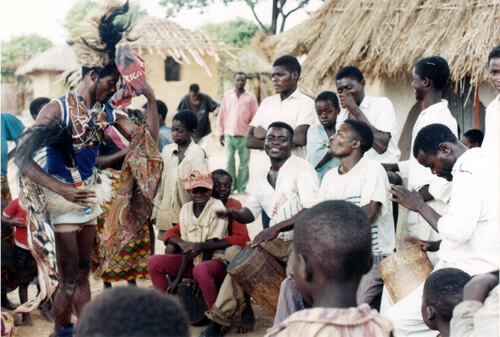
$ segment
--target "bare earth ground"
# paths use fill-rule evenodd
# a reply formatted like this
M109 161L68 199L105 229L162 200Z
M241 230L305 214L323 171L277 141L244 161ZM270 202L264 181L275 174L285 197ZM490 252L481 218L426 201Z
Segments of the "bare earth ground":
M241 336L254 337L263 336L268 328L272 326L273 318L268 314L256 303L252 299L252 306L254 310L256 321L254 332L243 335L237 333L239 323L239 319L234 321L230 331L226 336ZM19 326L17 337L37 337L48 336L53 330L53 323L47 322L42 316L40 310L34 310L31 314L34 325L29 327ZM209 158L209 164L211 171L220 168L225 168L226 157L224 148L219 143L218 138L212 133L211 141L207 151ZM103 285L101 281L95 279L91 274L90 281L91 283L92 297L97 296L103 289ZM250 236L253 239L258 232L262 229L260 218L248 225ZM9 181L12 181L11 186L15 184L15 168L10 162L9 169ZM148 288L152 288L152 284L150 280L139 279L137 283L139 287ZM207 327L197 327L191 326L191 336L196 337ZM8 294L9 299L15 303L19 303L18 291L16 290ZM161 254L164 248L163 244L157 240L155 252ZM33 298L36 294L36 286L31 285L29 291L29 298ZM247 197L246 195L234 195L233 197L244 203ZM250 172L253 172L259 164L251 160L250 165ZM29 118L22 118L26 125L30 124ZM116 286L125 286L126 282L118 282ZM249 187L247 191L251 190L252 180L251 175ZM215 125L215 119L211 118L213 127ZM15 188L12 194L17 195ZM72 320L76 323L76 315Z

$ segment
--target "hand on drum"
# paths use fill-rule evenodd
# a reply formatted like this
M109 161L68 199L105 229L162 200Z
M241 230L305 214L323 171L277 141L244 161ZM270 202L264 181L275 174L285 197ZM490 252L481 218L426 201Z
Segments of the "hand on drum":
M167 288L166 292L170 295L175 294L178 286L180 282L180 280L179 278L175 278L174 281L171 282Z
M390 188L389 191L393 196L389 199L400 204L406 208L412 211L418 212L421 205L425 203L421 195L417 192L410 192L406 187L390 184Z
M275 226L265 229L258 234L253 241L251 247L255 247L261 244L261 243L265 246L268 242L274 239L279 235L279 231L277 231Z
M417 239L418 238L407 236L404 240L404 241L409 242L413 244L420 245L423 251L429 252L433 252L438 251L440 246L441 240L437 241L428 241Z
M198 298L201 294L201 290L198 285L195 279L188 278L182 282L188 285L188 286L193 288L193 292L192 290L193 295L197 296Z

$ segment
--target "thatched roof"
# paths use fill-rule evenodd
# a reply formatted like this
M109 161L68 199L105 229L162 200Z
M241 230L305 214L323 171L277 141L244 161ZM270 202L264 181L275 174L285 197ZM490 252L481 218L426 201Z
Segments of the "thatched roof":
M137 51L140 56L143 52L158 53L165 59L167 54L172 57L177 62L181 64L190 64L195 62L204 68L211 77L211 73L202 57L206 55L214 57L217 62L219 61L219 53L223 52L227 54L231 54L227 45L213 41L206 35L200 32L188 30L170 20L166 19L150 17L145 17L137 22L133 27L130 36L133 38L139 38L135 41L130 43L131 47Z
M71 47L66 44L54 46L32 58L16 70L16 75L22 75L31 74L35 72L40 71L62 72L74 69L78 67L75 56Z
M360 68L365 75L379 77L386 75L393 79L402 76L408 79L414 65L420 58L439 54L449 62L451 71L451 79L456 82L469 76L473 85L487 79L487 57L491 49L500 43L500 0L494 0L345 0L327 0L322 7L301 24L284 33L268 38L264 47L273 58L284 54L307 55L302 72L302 85L316 88L332 79L342 66L354 65Z

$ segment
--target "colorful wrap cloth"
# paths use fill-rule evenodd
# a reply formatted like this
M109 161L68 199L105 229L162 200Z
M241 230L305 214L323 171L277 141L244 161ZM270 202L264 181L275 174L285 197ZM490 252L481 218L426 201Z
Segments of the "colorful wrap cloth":
M1 315L1 336L4 337L15 337L17 334L17 330L14 323L14 318L10 313L2 312Z
M21 174L20 176L21 186L26 198L28 210L27 226L28 230L28 242L31 253L37 263L38 275L38 281L40 288L40 292L36 298L25 303L16 308L15 313L31 311L48 301L55 290L58 282L57 273L55 249L55 238L50 215L43 191L37 184Z
M95 276L100 277L113 262L115 258L135 237L151 216L154 198L161 176L163 164L156 142L146 127L142 126L135 131L130 145L130 149L125 158L122 169L116 198L109 211L105 230L99 250L99 254L103 257L103 261L96 270Z
M149 278L149 274L147 268L147 262L151 254L151 245L149 228L149 224L147 221L133 238L116 257L109 262L108 267L101 276L101 279L106 282L113 282L125 280L130 281L140 278ZM95 272L101 263L103 258L99 253L99 248L104 242L106 223L109 210L112 204L112 201L116 199L116 194L119 184L121 171L107 168L104 172L112 182L112 189L111 198L112 200L102 205L103 213L99 216L96 231L96 240L92 254L92 272Z

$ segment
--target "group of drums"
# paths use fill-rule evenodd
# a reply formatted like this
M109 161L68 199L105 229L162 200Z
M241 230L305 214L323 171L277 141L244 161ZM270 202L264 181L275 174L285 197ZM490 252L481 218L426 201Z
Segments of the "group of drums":
M246 293L252 297L269 315L275 316L277 308L281 284L286 276L285 267L278 262L265 250L258 246L254 248L246 246L228 266L227 271ZM405 297L420 285L433 270L432 264L425 253L418 244L405 247L384 259L378 266L381 276L394 303ZM181 302L188 313L191 324L199 323L203 319L206 306L202 296L195 289L191 282L184 282L179 285L178 294Z

